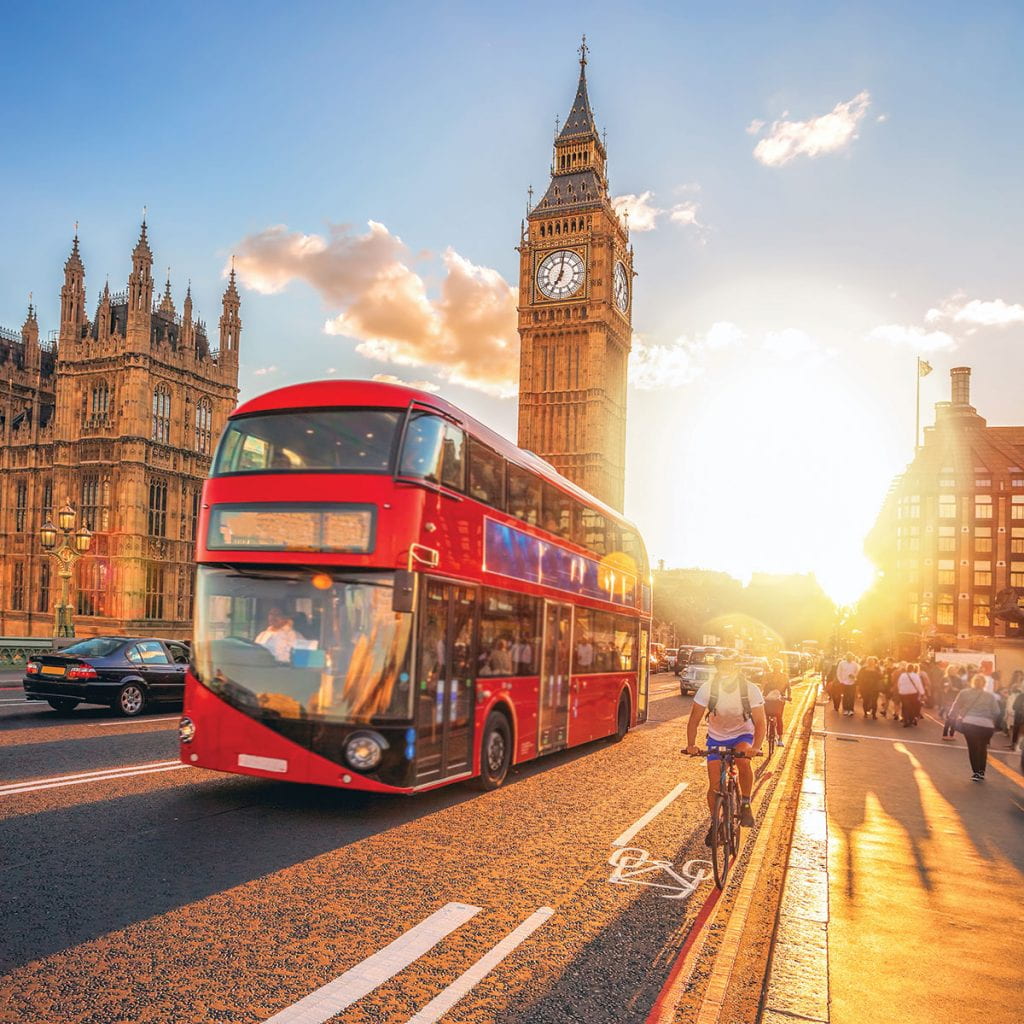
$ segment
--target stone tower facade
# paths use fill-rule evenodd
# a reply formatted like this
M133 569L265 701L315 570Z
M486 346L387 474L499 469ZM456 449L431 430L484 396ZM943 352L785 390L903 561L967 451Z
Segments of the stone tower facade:
M632 336L633 254L626 228L613 210L608 192L607 155L591 110L586 83L586 43L581 48L579 85L571 111L555 140L550 185L522 227L520 246L519 330L521 345L518 444L548 460L560 472L617 510L623 509L624 487L627 369Z
M76 563L73 600L77 634L118 633L188 637L191 631L194 570L192 560L202 483L209 471L213 445L236 402L241 324L234 272L223 295L218 348L211 347L205 323L194 314L190 286L178 312L168 278L161 296L154 302L153 256L143 222L125 292L113 293L105 285L91 321L86 312L85 269L76 235L64 269L59 329L42 342L33 305L20 333L0 328L0 636L51 635L59 580L39 542L39 527L68 500L94 534L91 551Z

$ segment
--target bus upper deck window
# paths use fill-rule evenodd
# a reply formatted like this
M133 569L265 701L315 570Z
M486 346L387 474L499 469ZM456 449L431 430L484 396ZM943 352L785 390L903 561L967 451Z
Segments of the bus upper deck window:
M400 475L417 477L439 483L441 455L445 431L445 422L439 417L425 413L413 412L406 431L400 463Z

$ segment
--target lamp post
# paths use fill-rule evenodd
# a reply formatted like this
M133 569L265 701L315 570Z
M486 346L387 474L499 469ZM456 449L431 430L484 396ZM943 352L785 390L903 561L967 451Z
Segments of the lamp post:
M72 608L70 601L70 583L74 564L80 556L88 552L93 535L84 524L76 531L75 526L77 514L67 502L57 513L57 527L49 520L41 527L39 536L42 547L55 559L61 582L61 599L54 612L54 637L75 637Z

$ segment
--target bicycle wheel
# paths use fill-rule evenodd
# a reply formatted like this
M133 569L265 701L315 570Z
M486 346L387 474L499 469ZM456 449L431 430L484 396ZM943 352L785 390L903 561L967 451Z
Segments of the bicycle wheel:
M730 819L729 837L731 854L734 860L738 854L741 835L741 799L735 779L730 779L729 789Z
M721 793L716 794L711 817L711 856L714 876L716 884L720 889L724 888L729 868L731 857L730 818L727 796Z

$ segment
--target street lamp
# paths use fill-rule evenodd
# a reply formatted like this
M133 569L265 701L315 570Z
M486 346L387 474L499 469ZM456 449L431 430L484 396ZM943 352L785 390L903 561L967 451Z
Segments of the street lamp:
M68 502L57 513L58 527L50 521L45 522L39 532L41 546L56 560L58 574L61 579L61 599L54 612L54 637L75 637L69 585L74 564L80 556L88 552L91 545L92 532L83 524L78 530L74 529L77 517L75 511Z

